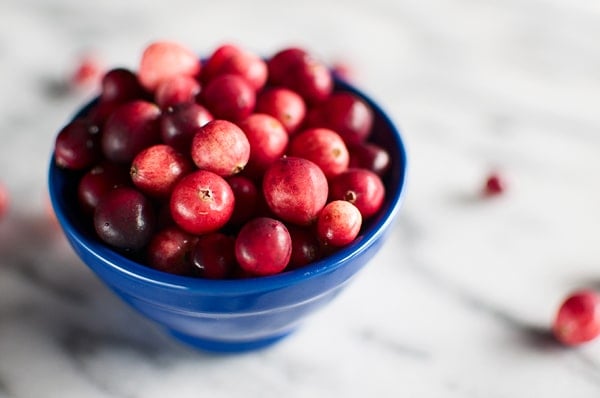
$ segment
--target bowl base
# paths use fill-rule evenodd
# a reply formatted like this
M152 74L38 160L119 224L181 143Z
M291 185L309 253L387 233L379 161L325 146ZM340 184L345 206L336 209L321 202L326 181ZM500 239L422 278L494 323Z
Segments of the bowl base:
M169 333L178 341L186 345L203 352L222 354L233 353L240 353L258 350L268 347L278 342L291 334L294 331L289 331L282 334L265 338L246 341L231 341L215 340L193 336L170 330Z

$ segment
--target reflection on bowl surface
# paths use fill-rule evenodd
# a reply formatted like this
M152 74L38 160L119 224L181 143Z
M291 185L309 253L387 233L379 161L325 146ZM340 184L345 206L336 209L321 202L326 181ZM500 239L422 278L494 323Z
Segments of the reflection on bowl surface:
M404 194L406 171L406 153L400 132L381 108L367 96L347 83L337 82L337 89L351 91L370 104L374 111L375 117L371 140L389 151L393 164L385 178L386 200L379 216L369 221L366 229L355 242L330 256L307 266L273 276L234 280L209 280L166 274L135 262L112 250L96 238L93 232L82 221L77 209L76 180L70 173L58 168L51 160L49 170L49 190L56 215L72 247L85 264L122 299L142 314L161 325L179 340L202 350L221 352L239 352L260 348L271 344L292 332L309 315L332 300L352 278L379 250L397 215Z

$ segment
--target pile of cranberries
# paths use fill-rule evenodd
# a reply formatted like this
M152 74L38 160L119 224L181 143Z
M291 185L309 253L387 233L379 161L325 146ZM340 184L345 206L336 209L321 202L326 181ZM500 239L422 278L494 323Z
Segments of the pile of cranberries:
M368 221L380 212L386 195L383 177L391 165L388 151L369 140L373 124L373 109L353 92L335 89L331 69L302 48L284 48L267 59L231 44L219 46L206 60L200 60L194 52L178 43L159 40L145 47L136 71L124 68L111 69L104 74L98 99L82 114L63 127L56 138L54 156L55 164L73 174L77 180L77 200L81 212L100 239L119 252L164 272L215 279L237 278L275 274L311 263L353 242Z

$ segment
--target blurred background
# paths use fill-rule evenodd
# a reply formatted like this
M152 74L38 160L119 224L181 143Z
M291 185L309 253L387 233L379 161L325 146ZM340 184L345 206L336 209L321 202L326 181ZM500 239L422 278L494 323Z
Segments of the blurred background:
M176 391L181 398L209 392L216 396L330 396L519 397L597 397L600 392L600 348L596 343L577 351L560 350L547 340L548 326L563 294L579 286L600 287L600 178L600 3L592 0L400 0L279 2L270 0L208 2L183 0L153 3L143 1L3 0L0 6L0 180L9 190L12 205L0 223L0 397L151 397ZM226 41L266 55L288 45L302 46L326 62L345 69L353 82L379 102L401 129L408 149L409 173L407 196L389 244L340 299L288 342L260 354L236 358L205 358L174 344L112 297L79 263L47 220L46 172L55 135L82 103L95 96L95 85L72 83L81 65L90 60L101 69L123 66L135 69L145 46L158 38L179 41L205 55ZM499 171L508 184L505 194L491 200L480 199L482 185L491 171Z

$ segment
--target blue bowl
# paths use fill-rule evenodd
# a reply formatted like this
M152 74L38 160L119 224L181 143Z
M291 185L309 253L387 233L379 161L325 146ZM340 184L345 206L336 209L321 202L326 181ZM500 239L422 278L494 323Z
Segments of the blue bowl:
M336 89L351 91L371 105L375 115L372 141L386 148L391 155L392 166L386 177L386 200L379 216L369 222L364 231L351 245L328 257L302 268L272 276L235 280L210 280L166 274L129 259L100 242L83 222L78 210L76 191L76 179L73 174L60 168L51 160L49 168L49 191L56 216L69 242L79 257L102 281L135 310L163 327L178 340L202 350L216 352L241 352L265 347L290 334L312 313L330 302L338 294L381 248L398 213L405 189L406 165L406 153L401 135L388 116L372 99L347 83L336 81Z

